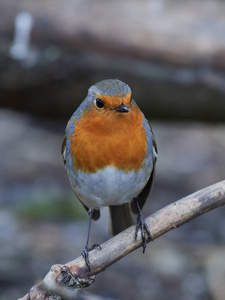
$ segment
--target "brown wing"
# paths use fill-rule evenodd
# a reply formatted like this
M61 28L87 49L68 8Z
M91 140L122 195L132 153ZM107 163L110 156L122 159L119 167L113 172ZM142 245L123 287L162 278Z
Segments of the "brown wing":
M65 166L66 164L66 134L65 132L63 139L61 149L61 155Z
M153 134L153 167L152 172L148 181L145 187L144 188L139 195L135 198L138 202L140 209L143 207L147 199L149 194L150 194L154 179L155 169L155 164L157 160L157 147L155 139ZM137 206L134 200L134 198L131 203L131 208L133 213L138 214L139 212L137 208Z

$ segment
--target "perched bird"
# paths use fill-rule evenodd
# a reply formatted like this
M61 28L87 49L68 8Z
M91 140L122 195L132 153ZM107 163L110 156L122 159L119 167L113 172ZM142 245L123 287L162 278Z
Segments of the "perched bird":
M107 79L99 82L89 88L87 96L69 120L66 128L62 146L62 155L70 182L74 192L89 214L89 222L87 238L82 254L90 270L89 251L100 245L96 244L89 248L88 244L91 224L91 219L98 220L100 216L100 207L109 206L111 220L112 234L115 235L133 224L132 213L138 215L135 235L137 239L138 230L141 229L144 253L146 246L146 234L152 240L152 236L141 211L151 189L154 175L154 169L157 157L157 148L152 130L147 120L132 98L130 86L117 79Z

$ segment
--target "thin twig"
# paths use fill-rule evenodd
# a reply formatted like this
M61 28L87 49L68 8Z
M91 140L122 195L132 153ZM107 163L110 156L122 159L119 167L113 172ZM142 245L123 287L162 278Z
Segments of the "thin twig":
M107 241L101 245L101 250L96 249L90 252L89 256L91 268L91 271L89 271L82 257L79 257L65 265L56 265L52 266L49 272L41 283L31 289L30 293L18 300L32 300L36 299L43 300L51 299L49 295L56 295L63 296L67 299L81 299L81 294L77 292L80 288L90 285L94 280L95 275L103 271L108 267L142 245L142 240L139 234L136 242L134 238L135 226L132 226L116 236ZM163 208L146 219L147 224L154 239L202 214L225 204L225 181L222 181L199 191L173 203ZM66 299L59 297L58 299Z

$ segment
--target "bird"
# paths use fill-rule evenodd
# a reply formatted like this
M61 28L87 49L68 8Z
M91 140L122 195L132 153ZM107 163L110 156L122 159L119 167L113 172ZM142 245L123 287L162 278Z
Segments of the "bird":
M129 86L119 79L105 79L91 86L86 97L70 118L66 127L61 150L64 163L73 191L84 207L89 215L88 230L85 245L81 253L89 270L91 270L89 258L89 252L97 247L102 248L96 243L88 247L92 219L97 221L100 217L100 208L109 207L112 235L115 235L134 224L133 215L137 214L137 222L134 236L137 240L138 231L141 230L143 253L146 247L146 237L153 241L152 236L142 213L142 209L151 190L155 171L155 166L157 159L157 148L155 138L151 126L140 109L132 98L132 92Z

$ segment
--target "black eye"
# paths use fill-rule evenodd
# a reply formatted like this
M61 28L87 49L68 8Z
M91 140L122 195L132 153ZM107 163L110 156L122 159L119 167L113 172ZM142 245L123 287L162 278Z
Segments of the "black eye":
M104 105L103 101L98 98L94 101L96 102L96 106L99 108L103 108L104 106Z

